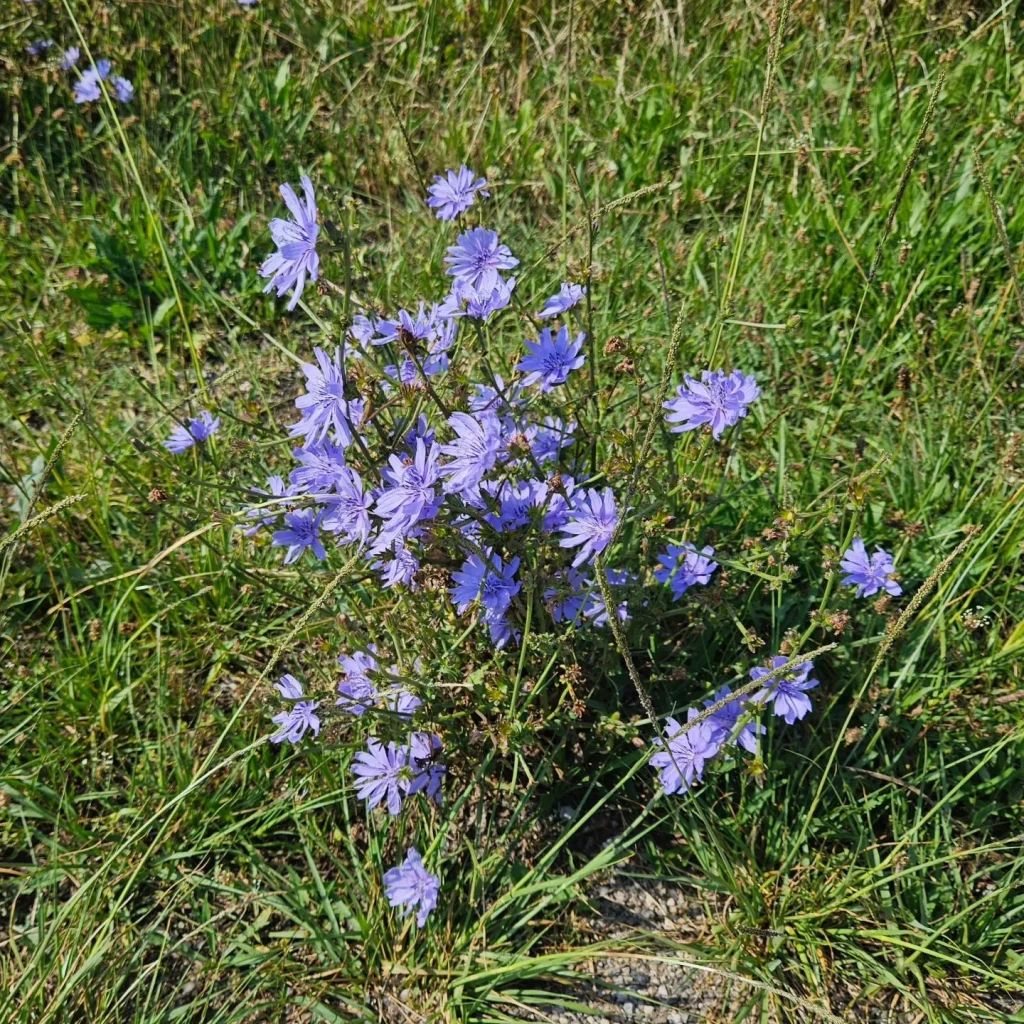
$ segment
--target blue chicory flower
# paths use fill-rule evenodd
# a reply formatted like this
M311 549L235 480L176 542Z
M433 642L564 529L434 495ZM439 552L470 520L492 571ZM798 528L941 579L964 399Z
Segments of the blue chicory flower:
M840 566L847 574L842 580L842 584L856 586L856 597L871 597L883 588L890 596L902 595L902 587L892 577L895 572L893 557L879 546L869 557L863 540L858 537L853 541L852 545L843 555Z
M240 528L244 529L246 536L253 536L262 528L271 526L277 523L280 513L279 505L267 508L249 508L244 511L245 518L249 520L256 520L255 524L248 527L244 524L240 524ZM262 496L278 498L294 496L295 492L291 485L286 485L280 475L271 475L266 482L266 489L260 488L252 488L252 492Z
M653 744L662 748L650 758L650 764L659 771L659 778L664 792L669 795L689 790L695 781L701 780L705 763L717 754L718 746L714 739L713 731L706 721L682 731L683 727L675 718L668 717L665 733L668 740L667 747L660 737L653 740ZM695 713L691 710L691 720Z
M311 729L315 737L319 735L320 721L315 712L319 705L317 701L303 700L303 691L301 683L292 675L286 673L275 686L282 698L296 702L291 709L280 712L272 720L280 729L270 737L270 742L276 743L287 742L294 744L300 741L307 729Z
M453 460L441 466L440 472L446 479L443 489L448 493L459 493L470 496L475 495L485 474L494 467L502 445L501 427L497 417L490 413L472 414L457 412L450 416L448 422L457 435L456 440L440 446L442 452Z
M466 317L486 321L495 313L508 307L516 284L516 277L511 277L506 280L499 277L494 287L490 289L478 289L462 280L454 280L451 293L443 301L440 307L444 314L452 318Z
M26 46L26 52L32 56L39 56L45 53L55 45L53 39L47 39L43 40L38 40L31 43Z
M321 347L314 347L315 363L304 363L301 368L306 377L306 393L295 400L295 407L301 411L301 419L290 427L289 432L292 437L304 436L304 446L309 447L330 438L344 449L352 444L364 413L365 403L358 399L347 400L345 396L346 382L345 369L341 350L336 348L333 360Z
M757 735L766 733L766 728L752 721L748 722L736 733L736 727L745 708L745 698L737 698L726 705L706 720L712 731L712 738L720 747L733 742L751 753L756 755L757 747ZM710 707L729 696L732 692L728 686L724 686L715 692L712 698L704 701L705 707Z
M126 104L132 100L134 96L134 88L131 82L127 79L121 76L114 76L111 81L114 90L115 96L119 102Z
M548 501L548 486L543 480L528 480L515 484L506 480L498 487L493 489L494 496L499 505L499 514L488 513L486 519L499 532L519 529L530 525L536 513L544 509Z
M335 487L344 476L346 469L344 450L327 439L304 448L296 448L293 453L299 464L289 475L289 481L297 493L318 493L328 491Z
M377 545L374 546L374 553L380 554L382 550L390 550L392 557L377 559L370 566L379 572L384 586L387 589L400 585L406 586L413 590L418 589L416 576L420 568L420 561L400 538L395 538L388 549L377 550Z
M456 605L459 614L464 614L473 602L479 599L481 605L487 615L495 619L503 615L509 609L512 599L520 592L521 584L514 578L521 562L518 557L512 558L506 565L497 553L488 553L486 560L478 555L471 555L452 576L455 585L450 588L451 599Z
M574 445L574 439L572 435L576 427L576 422L565 423L558 417L544 417L543 426L538 426L531 445L533 455L537 462L542 464L548 461L557 461L561 450Z
M417 438L415 457L411 460L392 455L389 460L389 467L383 471L385 486L377 499L374 509L375 514L385 520L372 551L375 555L403 538L418 524L435 517L443 499L437 494L436 487L440 479L439 446L433 443L428 449L421 438Z
M458 236L457 244L448 248L445 263L449 265L446 273L459 281L463 281L481 293L489 295L496 287L500 279L498 271L512 269L519 264L519 260L513 257L508 247L500 243L496 232L478 226Z
M807 678L813 669L813 663L808 661L796 665L788 672L772 678L766 687L756 692L750 699L755 702L761 703L772 702L775 716L783 718L787 725L791 725L806 716L812 709L812 704L805 692L819 685L819 680ZM776 669L786 664L790 659L782 655L776 655L771 660L770 669L756 665L750 672L751 679L757 680L767 675L771 669Z
M269 227L272 238L278 250L266 259L260 269L260 276L270 279L263 292L270 292L276 288L279 298L291 289L293 293L287 308L290 312L296 307L303 293L307 274L312 282L318 281L319 259L316 249L319 227L317 221L318 214L312 183L306 175L299 179L305 195L305 206L300 202L290 184L280 185L280 192L294 220L271 219Z
M573 567L577 567L583 563L591 561L606 548L611 541L618 522L618 515L611 487L600 492L591 488L575 495L569 513L569 522L562 528L565 535L558 543L565 548L580 547L573 562Z
M563 314L578 304L586 294L586 287L574 283L564 282L557 294L548 298L542 311L537 314L539 319L549 319Z
M335 479L333 493L321 496L327 505L322 524L324 529L335 534L339 542L365 544L370 536L371 529L370 512L375 498L364 487L363 481L357 472L349 467L344 467Z
M443 175L436 175L433 184L428 187L427 205L435 210L438 220L451 221L466 211L475 201L475 194L479 193L482 197L489 197L490 193L486 189L487 183L485 178L478 178L463 164L457 171L449 169Z
M659 582L670 585L674 600L678 600L691 587L698 584L704 586L708 584L712 575L719 565L711 560L715 549L709 545L698 551L692 543L685 542L681 545L669 544L667 550L659 556L659 561L663 568L656 570L653 575Z
M383 877L384 888L390 906L404 908L405 915L417 910L416 924L418 928L424 927L430 913L437 905L440 884L438 877L425 869L420 855L415 848L409 848L404 863L387 871Z
M394 816L400 812L403 798L409 791L410 783L409 760L409 748L390 742L385 747L375 737L367 740L367 750L356 753L351 770L357 779L356 790L359 797L366 800L369 810L386 801L388 811Z
M439 807L443 802L442 786L447 767L437 760L442 750L442 743L439 735L422 732L413 732L410 738L410 765L412 769L412 779L410 783L409 794L422 792Z
M748 407L761 395L754 375L745 375L738 369L729 374L722 371L703 371L699 382L687 374L684 385L679 386L677 396L665 402L664 407L668 412L666 419L676 433L691 431L705 424L710 425L713 437L718 440L725 428L733 425L747 414Z
M177 424L168 439L162 443L172 454L179 454L189 449L197 443L204 443L219 429L221 422L220 417L215 417L208 411L202 410L197 417L189 419L187 425Z
M76 103L81 104L98 101L101 97L102 93L100 82L106 79L110 74L111 64L108 59L101 59L83 73L73 89L73 98Z
M608 625L608 613L604 598L598 586L593 581L587 581L590 592L590 599L583 611L584 618L592 622L595 626L602 627ZM627 571L605 568L606 579L611 587L622 587L635 580ZM616 614L621 624L625 624L630 618L626 601L621 601L616 607Z
M274 532L272 538L272 546L287 546L284 564L291 564L298 560L308 548L318 561L325 561L326 552L319 537L324 512L323 508L312 509L308 508L284 514L285 528Z
M562 326L555 337L549 328L542 329L536 342L524 341L527 353L515 368L527 373L522 382L524 388L539 383L541 392L546 393L567 381L570 372L583 366L586 358L581 351L585 338L582 332L570 344L568 327Z
M59 65L61 69L67 71L74 67L78 62L80 55L80 49L76 46L71 46L63 52Z
M555 622L578 623L585 603L592 593L593 584L578 569L570 568L568 570L556 572L552 580L553 586L545 590L544 595L545 603Z
M342 678L336 687L340 695L336 703L340 707L354 715L359 716L372 707L376 706L379 700L379 692L369 675L378 671L378 662L374 656L376 649L372 644L368 652L354 651L352 655L340 655L337 659L343 670Z
M471 385L473 392L468 401L469 408L473 413L491 412L497 414L520 408L524 403L521 386L513 384L506 385L500 375L495 375L494 380L495 387L485 384L476 383Z
M422 704L422 700L398 681L382 692L382 702L386 710L403 720L408 721ZM399 677L399 669L398 665L392 665L389 670L390 675ZM422 671L422 663L418 658L415 666L418 671Z

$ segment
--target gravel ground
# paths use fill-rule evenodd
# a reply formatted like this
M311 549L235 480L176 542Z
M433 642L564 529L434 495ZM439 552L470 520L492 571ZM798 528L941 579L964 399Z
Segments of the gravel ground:
M719 1013L726 1000L726 981L715 975L677 965L622 957L596 958L589 967L596 984L582 984L570 1001L590 1007L592 1012L557 1007L546 1009L545 1016L535 1015L531 1019L555 1021L559 1024L590 1024L603 1021L640 1021L651 1024L690 1024L697 1021L723 1021L732 1019ZM617 878L595 888L589 896L600 916L586 922L594 940L622 938L642 931L697 935L703 919L681 890L659 883L639 883L631 879Z
M639 1022L646 1024L726 1024L737 1018L733 1009L736 986L720 975L678 965L621 956L593 960L589 971L596 983L583 982L571 996L563 991L566 1000L588 1007L589 1012L563 1006L547 1008L543 1014L521 1013L522 1019L570 1024L597 1024L608 1021ZM585 923L594 940L634 937L638 929L648 933L660 932L678 939L699 938L707 922L682 889L660 883L615 877L591 891L591 902L600 915ZM879 1005L844 1012L840 1007L851 997L839 988L832 996L834 1018L854 1024L920 1024L924 1020L918 1011L909 1013ZM1000 999L991 1005L997 1021L1024 1010L1024 992L1020 1000ZM796 1019L819 1022L825 1018L794 1007Z

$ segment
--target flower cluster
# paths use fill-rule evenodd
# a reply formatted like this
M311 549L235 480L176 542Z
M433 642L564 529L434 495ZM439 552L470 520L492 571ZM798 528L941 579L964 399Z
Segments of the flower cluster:
M101 82L109 81L118 101L125 104L131 101L134 96L134 87L128 79L121 76L111 76L112 66L110 60L104 58L89 67L80 77L73 90L73 99L78 105L99 101L102 95ZM77 64L80 53L77 47L70 47L62 56L61 67L68 71Z
M570 339L568 327L544 328L515 368L520 377L508 384L485 364L485 379L468 385L466 408L449 410L438 402L429 380L447 373L465 320L481 324L507 308L516 280L506 274L520 263L494 230L478 226L461 231L444 258L451 288L445 297L388 315L357 314L343 346L331 354L317 347L313 362L304 365L306 392L295 402L300 415L289 431L300 443L286 488L278 485L272 494L293 499L293 507L279 509L284 523L272 531L272 544L285 547L287 563L309 553L319 561L327 557L326 538L362 550L385 587L417 587L423 552L443 524L461 538L461 568L452 574L451 600L461 615L474 610L498 647L514 639L521 557L507 552L531 532L553 548L575 548L572 568L591 562L610 545L620 520L612 489L579 488L572 450L576 423L548 413L543 405L585 362L583 332ZM310 179L303 178L304 203L287 184L280 190L293 219L272 221L269 228L278 248L259 271L279 296L291 291L290 310L297 304L307 278L318 278L318 212ZM463 215L479 196L487 196L486 182L463 167L435 180L428 201L444 221ZM397 420L368 422L367 411L381 399L419 393L440 420L421 411L403 428ZM549 317L572 308L583 294L582 287L566 282L538 315ZM392 440L382 463L368 459L368 448L386 432ZM277 525L265 510L249 509L245 516L259 527ZM357 389L348 370L356 360L364 366Z
M719 568L714 547L682 539L664 544L652 573L614 566L624 550L632 495L615 494L614 479L600 470L592 431L579 411L587 405L580 371L593 357L587 338L590 298L584 285L565 280L532 317L536 330L510 365L492 367L490 333L511 322L520 261L495 230L466 220L490 194L487 181L463 165L433 179L425 203L442 223L458 222L443 258L445 290L391 311L360 307L334 351L315 346L288 434L295 447L289 473L269 476L239 525L249 537L264 533L286 562L329 559L332 548L344 547L386 591L435 591L468 631L482 628L495 649L522 644L525 631L612 628L615 633L651 600L680 602L691 589L708 587ZM373 645L342 655L334 705L305 699L295 677L284 676L277 688L289 707L276 716L274 742L295 742L320 728L319 712L340 716L366 740L350 764L356 792L368 807L399 816L408 800L440 806L447 772L442 737L424 723L430 691L418 661L407 676ZM758 755L767 709L790 726L809 714L812 664L808 660L783 671L785 656L750 671L753 684L737 695L723 686L683 723L670 716L650 759L665 793L684 793L701 780L708 761L742 752ZM296 309L307 282L320 279L319 214L311 179L301 177L302 200L288 184L279 189L291 216L269 222L276 249L259 269L270 291ZM704 428L714 442L746 416L761 394L753 374L705 369L664 402L666 425L677 434ZM383 879L389 902L424 924L439 899L439 883L414 848ZM859 596L900 593L891 558L880 550L869 558L859 539L842 563ZM165 442L173 452L205 440L219 424L204 413ZM658 598L649 578L665 588Z
M696 723L702 713L689 708L687 721L695 724L683 726L674 717L668 717L664 741L660 736L651 741L658 750L650 757L650 763L658 772L663 791L668 794L684 792L701 779L706 763L737 746L756 755L759 736L766 733L766 728L757 719L761 707L771 703L774 715L791 725L808 714L813 706L805 692L818 685L818 680L809 678L814 665L810 662L798 663L786 671L779 672L789 661L785 656L777 655L771 659L770 667L756 666L749 672L753 682L771 675L767 684L748 698L738 696L730 700L733 692L725 685L704 703L706 709L723 705Z

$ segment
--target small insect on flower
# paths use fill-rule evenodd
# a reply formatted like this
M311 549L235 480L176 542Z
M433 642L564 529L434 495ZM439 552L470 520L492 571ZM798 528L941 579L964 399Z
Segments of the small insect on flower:
M659 771L659 779L665 793L670 795L688 790L695 782L701 779L705 763L717 754L719 747L715 741L712 729L706 721L681 732L683 728L675 718L668 717L665 734L668 740L667 747L659 736L652 741L655 746L665 748L652 755L649 763ZM697 713L691 708L690 719Z
M270 292L276 288L279 298L292 289L292 297L287 307L290 312L296 307L302 295L307 275L314 282L318 280L319 262L316 246L319 230L317 220L318 214L312 183L306 175L299 179L305 195L305 206L300 202L291 185L286 183L280 186L280 192L294 220L271 219L269 229L278 251L266 259L259 271L261 277L270 279L263 292Z
M304 695L302 685L293 675L285 674L275 686L282 698L296 702L292 708L281 712L271 720L280 728L270 738L270 742L276 743L287 742L294 744L301 740L307 729L311 729L315 737L319 735L320 721L315 712L320 702L302 699Z
M496 232L478 226L458 236L456 245L448 247L444 263L448 264L447 274L469 285L481 293L490 294L496 287L500 279L499 270L510 270L519 265L519 260L513 256L507 246L499 243L499 237Z
M486 190L487 182L483 177L478 178L463 164L457 171L450 169L446 171L444 176L436 174L433 184L428 187L427 205L435 210L436 217L443 221L450 221L462 214L475 202L475 194L479 193L483 197L489 197L490 193Z
M808 678L813 668L813 663L808 661L796 664L789 672L772 678L766 687L754 694L750 699L755 702L761 703L772 702L775 716L783 718L787 725L791 725L806 716L812 709L812 704L805 692L818 686L819 680ZM787 663L790 659L783 655L777 655L772 658L770 668L755 666L750 672L751 679L758 680Z
M527 353L515 368L527 373L522 382L524 388L539 383L542 394L549 392L556 386L565 383L570 372L583 366L586 358L581 351L586 335L581 332L570 344L568 328L563 326L553 338L550 328L543 328L536 342L524 341Z
M417 910L416 924L418 928L422 928L431 912L437 905L439 890L439 878L425 869L420 855L415 848L409 848L404 864L388 870L383 877L385 891L391 907L403 907L405 915Z
M563 548L580 547L572 564L575 569L583 563L591 561L606 548L611 541L618 522L618 515L612 489L607 487L601 492L591 488L574 496L568 522L563 528L564 536L558 543Z
M202 410L198 416L190 419L186 425L176 425L169 438L162 443L172 454L179 454L189 449L197 443L205 443L219 428L221 424L221 419L212 415L209 411Z
M67 71L74 67L77 63L80 56L80 49L76 46L72 46L65 50L60 61L60 69Z
M409 747L391 742L384 746L377 739L371 738L367 741L367 750L356 753L351 772L357 777L356 790L359 798L367 800L369 810L386 801L389 813L394 816L400 812L403 798L409 791L411 774L409 770Z
M414 732L410 739L410 765L414 774L409 789L410 794L421 792L439 807L443 802L442 786L447 767L438 760L442 751L442 741L438 735L424 732Z
M539 319L549 319L563 314L577 305L586 294L587 290L585 286L565 281L561 286L559 292L547 299L543 308L537 315Z
M722 371L702 371L700 382L687 375L678 389L678 396L665 402L663 407L668 410L667 423L678 424L671 429L677 433L686 432L707 424L711 426L713 436L717 441L725 429L747 415L748 407L761 395L754 375L745 375L738 369L729 374Z
M101 59L83 73L73 89L73 98L76 103L81 104L98 101L101 97L102 91L100 83L110 75L111 63L108 59Z
M719 564L710 560L714 553L714 548L709 545L698 551L692 543L685 542L681 545L669 545L666 551L659 556L659 561L663 568L656 570L653 575L659 582L669 585L673 595L673 600L679 600L688 589L697 584L706 586Z
M895 572L893 557L879 546L869 557L863 540L858 537L844 554L839 566L848 574L842 580L842 584L856 586L856 597L871 597L882 588L893 597L902 595L902 587L892 577Z

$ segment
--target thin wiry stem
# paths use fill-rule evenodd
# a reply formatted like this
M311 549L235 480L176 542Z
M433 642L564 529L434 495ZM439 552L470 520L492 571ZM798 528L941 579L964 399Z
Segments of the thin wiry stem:
M876 3L881 28L894 85L894 97L898 123L902 121L902 114L900 96L900 86L893 48L881 3Z
M980 153L977 147L972 147L975 163L1004 252L1017 304L1020 323L1024 327L1024 294L1021 287L1011 245L1001 211L997 203L987 171L982 161Z
M966 536L950 555L943 560L921 586L900 616L885 632L869 674L869 678L873 675L894 643L905 630L925 599L948 572L954 563L982 529L979 525L973 525L965 529Z
M682 339L683 329L687 308L684 300L680 299L679 310L672 331L670 342L652 412L645 435L623 502L623 513L616 526L613 543L620 531L627 510L636 493L644 466L652 451L654 435L661 418L661 410L667 396Z
M883 228L868 275L868 284L872 283L879 267L884 246L891 232L895 217L901 203L914 166L923 144L937 105L938 98L946 78L947 70L945 65L940 71L909 157L904 166L895 197L889 208Z
M18 540L44 522L55 516L70 506L83 500L88 496L83 493L68 496L56 504L44 510L21 525L15 532L0 540L0 552L17 542Z
M710 366L716 357L729 307L737 279L753 202L754 189L763 145L767 114L776 77L781 42L787 23L792 0L784 0L774 38L769 40L766 77L761 99L757 139L743 209L726 281L720 298L718 319L710 351L706 362Z

